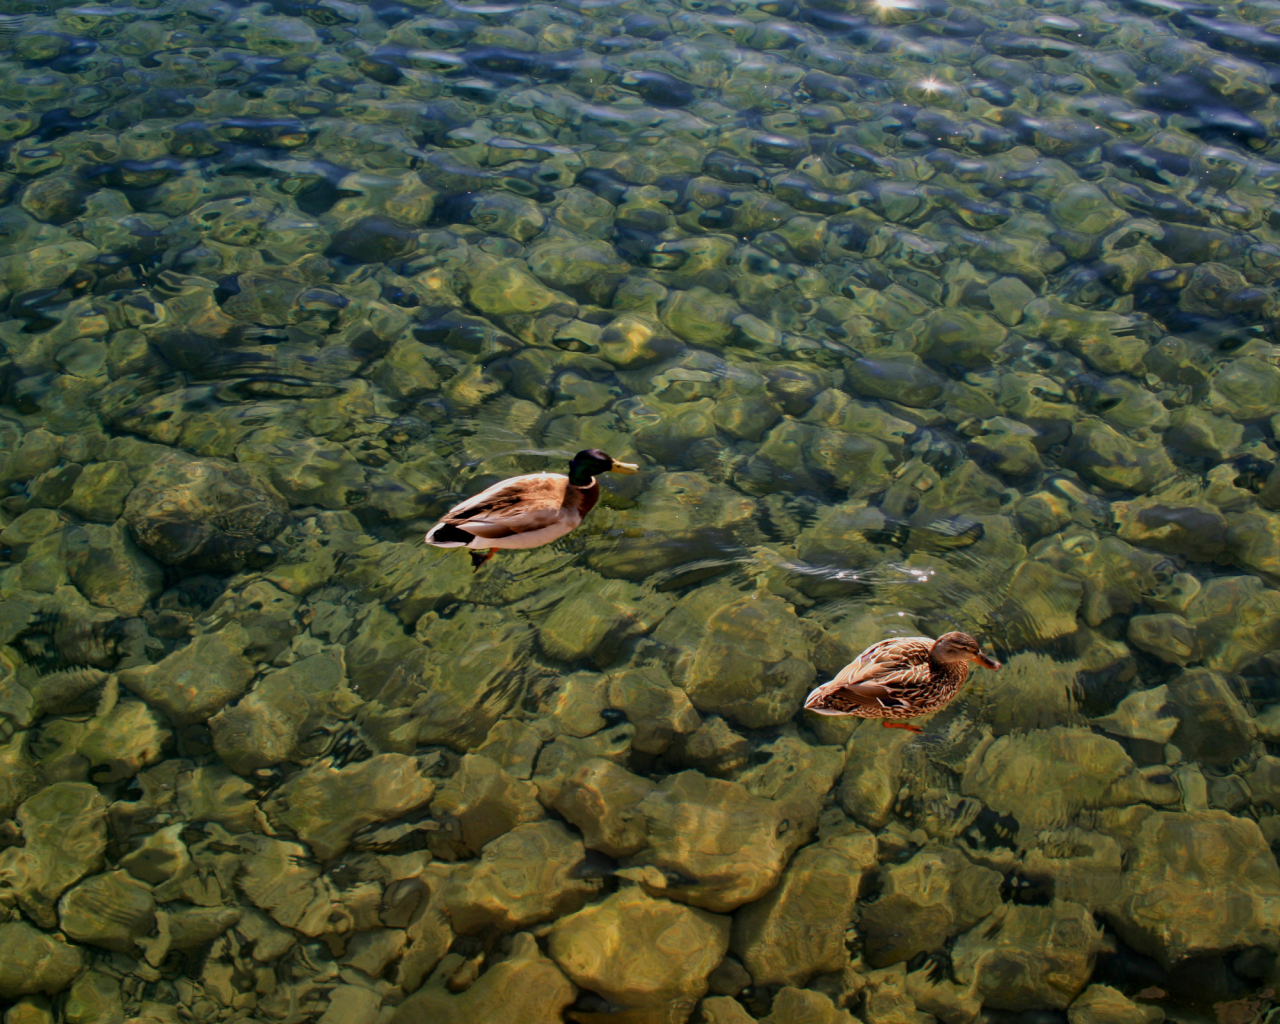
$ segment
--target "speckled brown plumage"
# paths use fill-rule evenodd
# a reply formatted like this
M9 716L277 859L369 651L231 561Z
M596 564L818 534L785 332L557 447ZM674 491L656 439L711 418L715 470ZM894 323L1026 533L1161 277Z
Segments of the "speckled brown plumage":
M893 638L872 645L828 682L814 689L807 697L804 708L822 714L888 719L910 718L934 712L951 700L968 677L970 662L975 661L989 668L999 668L999 663L982 653L976 640L966 633L948 633L936 641L926 637Z

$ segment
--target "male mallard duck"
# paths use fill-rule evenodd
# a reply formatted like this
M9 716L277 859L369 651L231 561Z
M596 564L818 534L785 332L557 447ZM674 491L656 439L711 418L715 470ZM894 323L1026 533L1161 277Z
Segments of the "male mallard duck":
M442 547L465 547L471 549L472 568L476 569L494 555L495 549L526 549L540 546L566 535L578 526L599 500L599 489L595 476L610 471L632 475L639 470L637 465L618 462L598 448L578 452L570 462L568 475L552 473L531 474L504 479L452 508L425 536L426 543Z
M965 632L949 632L935 641L925 637L907 637L884 640L872 645L828 682L814 689L803 704L806 709L825 715L852 715L867 718L896 719L917 717L941 708L954 696L969 674L969 662L975 662L990 670L1000 669L1000 663L982 652L978 640ZM904 723L884 721L883 726L920 732L920 728Z

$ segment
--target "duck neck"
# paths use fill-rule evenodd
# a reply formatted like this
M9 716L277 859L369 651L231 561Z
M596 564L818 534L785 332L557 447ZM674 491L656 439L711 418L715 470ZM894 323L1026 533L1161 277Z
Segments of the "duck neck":
M569 469L568 478L571 485L581 488L590 488L596 484L596 479L588 471L586 467L571 465Z

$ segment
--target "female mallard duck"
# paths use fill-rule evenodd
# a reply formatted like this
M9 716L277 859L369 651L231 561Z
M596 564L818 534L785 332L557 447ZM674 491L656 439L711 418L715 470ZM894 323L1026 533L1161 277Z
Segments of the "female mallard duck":
M926 637L907 637L885 640L872 645L828 682L814 689L805 700L804 708L824 715L852 715L867 718L896 719L917 717L939 709L952 698L968 677L970 661L989 669L999 669L1001 664L982 652L978 640L965 632L950 632L934 641ZM884 721L883 726L920 732L920 728L904 723Z
M610 471L632 475L638 471L637 465L618 462L598 448L578 452L570 462L568 475L551 473L530 474L504 479L454 507L425 536L426 543L442 547L465 547L471 549L472 569L477 569L499 549L526 549L540 546L566 535L578 526L599 500L599 489L595 476Z

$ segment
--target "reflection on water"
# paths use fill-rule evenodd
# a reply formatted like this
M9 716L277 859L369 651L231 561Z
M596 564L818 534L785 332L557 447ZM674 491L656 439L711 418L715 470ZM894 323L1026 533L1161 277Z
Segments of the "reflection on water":
M1163 0L639 0L545 3L0 0L0 994L7 1024L238 1021L289 1024L748 1024L1136 1024L1263 1021L1279 984L1280 634L1280 203L1280 2ZM798 712L802 697L876 639L973 631L1006 667L979 677L919 735ZM580 530L545 549L504 553L473 575L467 557L421 544L439 513L504 476L553 468L591 446L643 466L640 476L602 478L606 497Z

